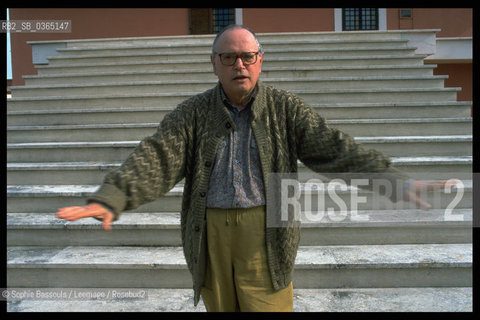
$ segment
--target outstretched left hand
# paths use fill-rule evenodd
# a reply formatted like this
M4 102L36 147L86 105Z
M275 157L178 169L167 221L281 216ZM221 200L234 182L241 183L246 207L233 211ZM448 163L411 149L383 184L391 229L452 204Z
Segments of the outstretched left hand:
M411 182L406 191L404 195L404 201L410 201L416 203L416 205L422 209L427 210L431 209L432 205L429 203L421 199L420 196L421 193L427 191L438 191L443 190L446 188L451 188L455 186L460 181L456 179L449 179L451 180L433 181L426 182L422 181L415 181Z

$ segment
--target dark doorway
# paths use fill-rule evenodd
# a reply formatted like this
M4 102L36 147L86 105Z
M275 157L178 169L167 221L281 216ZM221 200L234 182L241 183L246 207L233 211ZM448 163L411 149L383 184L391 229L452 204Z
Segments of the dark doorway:
M235 8L190 8L190 34L214 34L219 32L226 26L230 24L235 23Z

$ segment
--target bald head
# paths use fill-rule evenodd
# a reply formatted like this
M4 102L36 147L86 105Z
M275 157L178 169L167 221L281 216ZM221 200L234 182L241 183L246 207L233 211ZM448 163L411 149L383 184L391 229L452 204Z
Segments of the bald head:
M232 30L239 29L243 29L249 32L253 37L257 45L259 53L261 54L263 53L263 49L257 38L255 34L251 29L246 26L238 24L231 24L226 27L216 35L212 47L212 55L215 55L217 48L217 44L220 39L226 33L227 33Z

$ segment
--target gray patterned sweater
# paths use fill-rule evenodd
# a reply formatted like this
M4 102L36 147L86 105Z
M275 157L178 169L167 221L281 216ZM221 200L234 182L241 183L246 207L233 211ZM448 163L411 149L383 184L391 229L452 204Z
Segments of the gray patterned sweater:
M173 188L180 180L185 179L181 213L181 235L185 259L193 278L194 302L197 306L204 279L207 258L205 212L207 191L218 144L231 130L235 130L235 125L221 98L220 84L215 87L182 102L162 120L155 134L142 140L133 152L119 168L107 174L100 189L88 198L88 202L100 202L111 208L117 221L122 211L134 209L145 203L153 201ZM297 159L301 160L306 166L317 172L382 172L394 176L400 175L391 165L389 159L376 151L364 149L346 134L328 127L324 119L297 96L286 91L278 90L259 82L257 95L251 107L253 116L251 124L258 146L266 192L268 198L268 174L276 172L297 172ZM299 243L300 231L298 226L276 228L266 228L266 242L269 267L274 288L282 289L292 281L294 263Z

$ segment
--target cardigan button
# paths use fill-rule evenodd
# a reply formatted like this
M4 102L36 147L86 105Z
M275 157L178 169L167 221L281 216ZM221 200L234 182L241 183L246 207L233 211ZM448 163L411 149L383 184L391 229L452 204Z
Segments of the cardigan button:
M228 121L225 125L225 126L227 129L231 128L231 125Z
M206 195L206 193L202 191L201 193L200 191L200 196L203 197L207 196Z
M215 137L221 137L222 136L222 132L221 131L217 131L215 135L217 136Z
M213 164L209 161L206 161L205 163L205 167L209 167Z
M194 229L197 233L198 232L200 231L200 228L197 224Z

